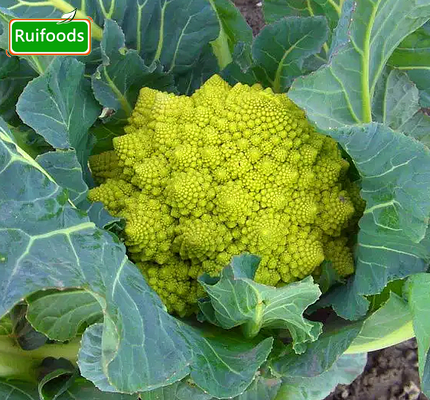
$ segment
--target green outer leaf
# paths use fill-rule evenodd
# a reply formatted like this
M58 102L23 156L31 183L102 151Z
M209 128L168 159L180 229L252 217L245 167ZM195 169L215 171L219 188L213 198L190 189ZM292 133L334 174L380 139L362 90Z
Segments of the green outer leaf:
M122 25L126 38L126 44L128 48L135 48L148 66L159 60L167 72L176 73L183 73L194 65L205 45L217 38L219 34L219 23L213 8L207 0L150 0L143 2L136 0L129 0L127 4L127 11Z
M421 106L424 107L430 107L430 65L429 61L430 53L430 33L426 28L422 27L405 38L396 49L388 61L388 65L395 67L407 73L420 90Z
M263 3L263 10L264 18L267 24L270 24L279 20L285 17L292 16L308 17L316 14L321 15L323 14L322 10L317 6L318 10L315 9L311 6L314 5L314 1L293 0L265 0Z
M99 27L102 26L105 19L113 19L122 22L127 2L123 1L110 1L88 0L84 2L77 2L73 0L64 0L60 1L56 0L52 0L31 2L31 6L18 0L2 0L2 6L9 9L9 13L13 13L17 18L60 18L62 14L67 13L77 7L76 18L86 18L89 16L93 19L92 28L92 38L100 41L102 37L102 29Z
M41 400L56 400L58 396L65 392L69 386L73 383L73 379L76 372L74 366L70 365L71 368L67 368L67 366L63 368L58 368L48 373L39 381L38 388L39 396Z
M326 17L330 25L330 29L333 30L337 25L341 11L343 0L305 0L307 1L299 0L265 0L263 4L263 11L266 22L270 24L277 21L282 18L290 16L295 16L306 17L318 15Z
M33 79L36 75L26 62L15 57L9 58L5 53L0 51L0 116L10 124L19 125L21 122L16 114L15 107L17 101L20 95L30 80Z
M427 395L430 394L430 372L429 368L430 361L429 357L430 351L430 321L429 317L430 307L430 274L421 273L413 276L408 279L407 287L409 305L413 318L413 325L418 344L419 370L423 385L423 390Z
M148 392L144 392L140 394L140 399L143 400L210 400L214 398L212 396L204 392L195 386L190 383L186 379L164 387Z
M204 82L214 74L219 73L219 69L216 58L213 52L210 44L204 47L204 48L196 65L191 69L180 75L176 76L176 85L180 94L191 95L202 86Z
M20 349L28 351L34 350L40 348L47 343L48 339L46 336L41 333L36 331L31 325L26 318L27 305L23 302L19 302L9 313L13 324L13 339L18 345Z
M140 397L137 395L132 395L102 392L95 387L92 383L82 378L77 378L69 388L57 398L54 400L77 400L75 399L84 400L140 400Z
M430 117L426 115L422 112L418 112L416 115L400 127L400 130L412 137L420 141L430 149Z
M72 58L57 58L51 64L43 75L30 82L24 90L17 103L17 112L23 122L31 127L50 144L57 149L65 149L74 148L79 162L82 167L87 182L91 185L92 179L88 170L87 161L92 145L92 137L88 135L88 130L100 113L100 107L92 93L90 84L84 77L84 64Z
M427 1L411 0L406 2L394 0L363 0L355 3L355 9L345 2L342 18L349 20L349 26L345 25L338 29L332 45L330 63L314 73L303 78L296 79L289 93L290 98L306 111L310 120L323 130L347 125L371 122L371 106L376 84L389 57L400 42L409 34L421 26L430 16L430 5Z
M424 239L427 230L428 220L430 213L430 175L427 168L430 164L430 151L422 144L395 131L383 125L373 123L357 127L352 127L330 132L331 136L337 140L352 158L361 176L361 195L367 204L365 212L360 224L361 230L369 233L391 233L397 237L410 238L413 242L418 243ZM373 162L376 156L378 162Z
M220 69L225 68L232 60L232 54L237 43L241 42L251 44L253 39L252 29L248 25L240 12L230 0L209 0L218 18L220 31L219 35L215 41L211 42L212 49L217 59Z
M101 392L90 383L82 378L76 378L73 382L64 392L57 397L53 398L52 400L104 400L137 400L140 398L136 395L117 394ZM8 381L0 380L0 397L5 400L40 400L37 385L34 384L16 381Z
M331 30L335 29L338 23L342 10L342 6L345 0L313 0L315 4L319 6L322 10L322 14L327 18ZM313 9L315 8L319 9L313 5Z
M333 290L320 304L321 306L331 304L339 315L347 319L356 319L365 314L369 303L361 296L380 293L388 282L421 272L426 271L430 257L430 238L427 231L428 219L430 212L430 150L420 143L383 125L373 123L366 125L351 127L328 132L337 140L353 159L362 179L361 195L367 204L364 214L359 223L360 227L357 247L355 252L356 272L347 285ZM377 156L378 163L373 162Z
M317 285L313 283L312 277L307 277L301 281L276 288L259 284L253 281L260 259L250 254L245 254L233 257L230 265L222 270L219 281L214 284L212 278L204 274L199 280L211 299L211 303L215 313L214 315L221 328L228 329L241 325L246 337L255 337L262 328L275 329L288 329L293 339L293 349L297 352L301 352L304 343L315 341L321 333L321 324L307 320L303 317L303 313L307 307L318 299L321 293ZM201 309L205 314L205 308Z
M9 314L7 314L0 319L0 336L6 336L10 335L13 331L13 325Z
M96 98L104 107L112 109L116 112L109 122L119 124L126 124L132 112L138 96L140 89L145 86L163 90L169 89L173 89L173 80L154 65L152 69L146 66L136 50L125 50L125 38L121 29L115 21L110 20L106 20L104 25L103 38L101 43L102 63L97 70L92 76L91 81L93 90Z
M104 317L103 324L95 324L85 331L79 362L82 375L104 377L109 388L128 393L155 389L181 379L189 372L198 386L218 397L230 397L242 392L251 382L257 370L270 354L273 339L244 341L226 333L222 335L205 332L190 327L169 315L158 297L149 287L138 269L126 258L124 246L112 235L96 228L81 212L73 208L67 201L67 195L37 163L15 145L4 123L0 131L0 212L0 243L7 251L1 260L0 279L0 315L4 314L21 299L36 291L48 288L84 288L95 297L101 306ZM89 334L94 335L91 341L85 341ZM53 253L46 249L57 249Z
M90 325L98 320L102 319L101 309L99 304L92 294L82 291L72 291L70 292L56 292L45 296L39 297L33 300L31 297L27 300L28 304L27 318L34 328L48 336L51 340L64 341L73 339L82 328L86 324Z
M243 393L254 379L256 371L267 359L272 349L273 337L268 337L263 340L256 338L252 340L244 340L242 335L232 333L228 334L222 330L216 329L203 331L184 326L183 328L187 334L187 339L194 353L194 363L191 367L190 376L197 385L206 392L212 393L215 397L224 398L235 396Z
M33 158L36 158L38 155L53 149L41 136L35 133L33 129L30 128L25 125L21 125L17 127L9 126L9 127L14 138L19 147L22 149Z
M285 92L295 78L299 76L303 73L303 63L309 56L319 53L328 36L328 26L325 18L319 16L306 18L294 17L284 18L274 23L263 28L255 40L252 49L253 57L256 63L264 72L264 77L267 85L272 87L275 92Z
M291 351L291 345L286 346L284 353L271 361L270 366L273 372L279 376L292 377L315 377L330 369L358 335L362 327L362 321L331 330L322 334L317 341L308 344L306 352L299 355Z
M220 398L230 397L244 392L254 378L257 369L267 358L272 348L273 338L268 338L260 342L256 339L244 341L242 336L218 330L199 330L180 323L184 334L192 349L194 362L190 366L191 371L187 368L177 371L177 374L165 382L165 386L182 379L190 372L191 377L198 387ZM95 324L85 331L82 342L82 348L79 354L79 367L90 372L86 377L95 383L97 387L107 391L113 391L103 372L103 367L100 363L100 349L102 341L102 324ZM153 393L163 393L162 389ZM228 382L234 382L233 388Z
M36 385L29 383L14 381L6 381L0 380L0 395L3 399L12 400L40 400L39 397L37 387Z
M321 268L322 270L318 280L318 284L322 293L326 293L331 287L337 283L343 283L343 279L339 275L333 267L332 261L326 261L326 260L322 263Z
M311 378L295 377L288 377L283 379L283 383L278 393L278 396L273 400L321 400L330 394L338 384L349 384L358 376L362 373L367 361L367 353L354 355L343 355L326 371L320 375Z
M406 73L394 69L389 72L382 75L376 89L372 110L375 121L385 124L394 130L398 129L401 130L401 126L409 120L420 110L419 101L419 91Z
M95 138L95 143L93 148L91 154L99 154L106 151L113 150L113 145L112 141L114 137L124 135L124 125L111 124L108 120L106 123L98 123L101 121L97 121L97 122L94 126L90 128L90 132Z
M69 190L69 197L72 202L77 205L86 199L88 188L83 179L81 166L78 161L75 150L48 152L41 155L37 156L36 160L47 173L61 186Z
M72 58L55 59L45 74L35 79L26 87L17 104L17 112L23 122L30 126L55 148L64 149L74 147L78 153L84 151L79 147L87 144L87 131L96 119L100 112L100 108L92 95L90 85L84 78L84 65Z
M281 382L280 379L270 378L266 378L261 376L257 376L253 382L244 393L234 398L234 400L274 400L279 390Z
M0 37L0 49L8 49L9 45L9 23L11 19L18 17L21 15L6 9L13 1L6 0L2 1L2 5L0 8L0 26L4 27ZM58 58L58 56L52 56L44 55L42 56L32 55L30 56L20 56L21 59L25 60L36 73L40 75L44 73L54 59ZM42 18L49 18L48 14L41 17ZM34 7L28 7L28 9L32 9ZM14 3L18 3L15 0ZM71 7L69 11L73 9Z
M80 209L84 210L88 215L89 219L99 228L102 229L111 230L112 227L121 227L123 223L122 219L118 217L113 217L104 207L103 203L99 202L90 202L89 201L80 204ZM120 230L124 229L122 227Z
M13 74L17 72L17 71L20 67L20 60L16 57L8 57L6 53L7 52L0 52L0 79L4 79Z
M87 328L82 336L81 345L78 355L78 365L81 373L85 378L89 380L100 390L108 392L115 392L116 388L111 385L107 376L106 375L106 371L103 365L103 332L104 328L102 323L96 323ZM177 379L180 379L184 376L182 376Z
M348 354L361 353L373 351L394 345L414 337L412 326L412 316L407 302L391 291L388 301L372 314L365 319L362 329L359 334L354 340L346 352Z
M152 385L163 385L165 381L188 364L192 356L175 320L166 313L160 300L149 288L140 273L126 258L124 247L108 233L95 228L87 218L68 204L66 193L47 176L40 166L13 144L6 129L2 128L0 132L2 183L16 181L16 185L7 187L1 186L0 209L9 209L8 214L2 213L0 223L3 228L1 232L1 242L8 250L1 270L5 276L0 280L1 314L5 313L21 298L38 290L51 287L65 288L70 287L80 288L85 286L98 300L104 313L104 342L101 351L106 374L119 390L134 392ZM134 356L134 363L145 366L145 359L157 359L161 361L149 369L123 371L120 365L132 361ZM163 348L151 345L161 339L164 344ZM147 338L143 344L140 335L136 336L137 331ZM51 248L59 250L51 254L45 250ZM169 361L163 362L164 354L169 354ZM117 331L119 323L122 331Z
M234 85L239 82L243 84L247 84L251 86L254 84L259 82L259 80L255 73L256 68L253 61L251 51L252 50L251 46L245 43L238 43L235 47L233 54L233 60L221 73L222 76L229 84Z

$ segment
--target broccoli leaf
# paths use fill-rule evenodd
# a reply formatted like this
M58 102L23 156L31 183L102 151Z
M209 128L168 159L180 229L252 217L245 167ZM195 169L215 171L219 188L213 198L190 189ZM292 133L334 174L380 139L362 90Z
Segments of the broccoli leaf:
M240 12L230 0L210 0L211 4L215 11L219 21L220 29L220 33L216 40L211 42L212 48L218 62L220 68L222 69L232 61L232 55L235 45L240 42L245 43L251 43L253 39L252 30L246 22Z
M102 392L95 387L94 385L82 378L78 378L70 382L68 387L67 387L55 397L47 397L45 392L43 397L40 398L38 388L35 384L16 381L0 381L0 396L5 399L16 400L74 400L78 398L80 400L137 400L139 399L138 395L130 395L111 393ZM62 371L58 371L50 376L53 379L56 373L59 377L62 375Z
M170 91L174 89L173 84L173 77L162 72L160 66L154 63L151 68L146 66L136 50L127 50L125 47L125 38L121 29L115 21L110 20L106 20L104 27L103 36L101 43L102 64L98 67L91 80L94 93L98 101L105 107L114 110L115 114L109 119L110 124L125 124L128 118L131 114L138 96L140 88L145 87L151 87L155 89Z
M350 354L376 350L394 345L405 340L411 339L414 335L412 328L412 316L407 302L393 292L391 292L387 301L368 317L364 321L360 334L356 337L348 349L346 353Z
M282 354L271 360L270 365L274 373L280 376L289 377L315 377L330 369L333 365L351 344L358 335L362 327L362 321L345 326L335 327L323 333L315 342L308 344L305 352L301 355L293 353L291 345L286 346Z
M204 392L191 383L188 379L186 379L164 387L154 390L155 391L144 392L140 394L140 399L143 400L206 400L211 400L214 398L212 396Z
M419 102L419 92L417 88L406 73L395 69L391 70L387 67L380 79L376 87L372 110L375 121L383 123L395 130L399 130L407 135L415 138L420 141L428 147L430 147L430 118L421 109Z
M186 379L171 385L153 391L141 393L140 396L141 400L216 400L216 399L196 387L192 382L192 380L186 378ZM258 375L247 389L242 394L230 399L233 400L274 400L278 392L280 385L280 379L271 378L271 379Z
M94 378L102 387L130 393L152 389L173 383L189 373L198 386L218 397L230 397L241 393L252 381L256 371L270 353L273 338L245 341L232 333L213 334L195 329L170 316L159 298L149 287L140 272L126 257L124 246L112 235L95 227L84 214L68 203L66 191L55 183L43 168L17 146L3 121L0 131L0 212L0 238L2 267L0 271L0 315L4 315L21 299L37 291L49 288L82 288L94 296L100 305L104 318L103 324L93 325L85 331L79 360L82 376ZM87 339L89 334L94 335L90 344ZM147 360L159 360L150 365ZM154 343L164 343L160 347Z
M237 334L224 332L217 329L194 329L184 324L179 323L193 351L193 362L190 366L191 371L187 368L182 369L165 382L163 386L169 385L185 377L190 371L190 376L197 385L206 392L213 394L217 397L223 397L234 396L243 392L253 380L257 369L267 358L272 348L273 338L267 338L261 341L257 339L244 341L242 336ZM100 350L102 346L102 324L95 324L85 331L83 338L78 362L81 369L89 372L87 377L103 390L112 391L112 387L104 374L100 359ZM231 387L228 382L235 381L235 386Z
M27 300L28 304L27 319L37 331L44 333L50 340L65 341L73 339L84 327L103 319L101 308L94 296L87 292L83 291L66 291L64 292L54 292L46 295L38 296L32 296Z
M205 45L217 38L219 34L219 23L215 11L207 0L178 0L166 1L150 0L143 2L136 0L129 0L127 4L127 9L122 26L125 34L127 47L136 49L147 65L151 65L156 62L160 62L164 67L165 71L171 73L183 73L194 65Z
M17 104L17 112L23 122L31 127L56 149L75 149L78 160L82 167L87 181L91 181L88 170L87 161L92 145L92 138L88 134L89 128L95 121L100 113L100 107L92 94L90 84L84 77L84 64L72 58L57 58L50 65L44 74L29 83L20 97Z
M359 223L358 245L355 252L356 272L347 286L337 288L324 299L325 304L332 304L337 313L346 319L355 319L367 312L368 302L361 296L380 293L388 282L427 270L430 254L430 238L427 230L430 211L430 151L422 144L383 125L373 123L365 125L345 128L330 132L352 157L362 179L361 195L367 204L364 214Z
M383 74L380 79L376 87L372 110L373 116L375 121L385 124L394 130L401 130L401 126L409 120L420 110L419 102L419 92L417 88L406 73L394 69Z
M426 395L430 395L430 338L429 334L430 328L430 321L428 317L430 310L430 274L421 273L413 276L408 279L407 288L409 304L413 317L413 325L418 345L419 369L423 391Z
M310 56L315 56L321 49L328 36L328 26L324 17L288 17L263 28L252 44L252 48L246 43L240 42L233 53L233 62L223 70L223 76L232 84L238 82L250 84L259 83L266 87L270 87L276 92L285 92L295 78L308 71L308 63Z
M99 154L106 151L112 150L113 146L112 139L117 136L120 136L124 134L124 125L117 124L113 123L109 123L109 120L103 121L98 120L90 129L90 133L95 136L95 143L93 148L91 154Z
M416 113L413 117L404 123L399 129L408 135L411 136L420 141L430 149L430 117L421 111Z
M22 7L19 13L15 12L20 8L14 10L14 12L8 9L10 7L14 5L19 4L18 1L10 0L4 0L0 8L0 27L4 27L0 35L0 48L4 49L8 49L9 45L9 22L14 18L25 18L23 17L37 18L37 16L30 17L28 14L28 10L33 10L33 7ZM43 56L34 55L20 56L20 58L27 61L29 66L38 74L43 74L51 63L58 56L41 55ZM49 12L42 16L38 16L41 18L49 18ZM57 16L60 17L61 13ZM23 10L27 11L22 12Z
M304 343L315 341L321 333L321 324L307 320L303 317L303 313L307 307L318 299L321 293L317 285L313 283L313 279L309 277L301 281L278 288L263 285L252 281L259 264L259 257L247 254L234 257L229 265L223 269L219 281L214 284L212 278L207 275L200 276L199 281L209 295L217 323L226 330L240 325L246 337L255 337L262 328L275 329L288 329L293 339L293 349L297 352L302 352ZM201 312L208 314L207 302Z
M5 399L9 398L15 400L40 400L38 392L36 385L30 383L14 381L6 381L0 380L0 396Z
M259 375L248 388L244 393L234 398L233 400L274 400L276 397L280 387L281 383L280 379L272 378L266 378L260 375Z
M386 63L397 46L405 37L418 28L430 17L430 3L419 0L413 0L406 2L394 0L381 1L365 0L353 3L352 0L345 0L341 22L336 31L331 48L330 62L311 75L296 79L289 93L290 98L306 111L308 116L322 130L348 125L371 122L372 115L371 110L372 100L376 85Z
M45 153L36 157L36 160L47 173L61 186L69 190L69 199L76 205L77 205L86 199L88 188L83 179L81 166L77 159L75 150L67 150L65 151L58 151Z
M305 18L293 17L284 18L277 22L263 28L255 40L252 49L253 58L262 73L258 74L260 83L272 87L275 92L285 92L295 78L299 76L303 73L303 62L310 56L318 53L327 39L328 35L328 27L325 17L309 17Z
M288 377L283 379L283 383L275 400L283 400L287 399L302 400L319 400L324 398L332 392L338 384L349 384L359 375L363 372L365 366L367 361L367 353L361 353L363 354L343 355L326 371L320 375L313 377Z
M124 228L123 220L118 217L114 217L106 210L101 202L92 202L87 201L80 204L80 209L86 212L89 218L98 228L105 229L109 231L112 231L116 229L120 231Z
M7 314L0 319L0 336L7 336L13 333L13 325L9 314Z
M388 61L388 65L395 67L400 70L406 72L410 78L417 86L420 91L420 102L422 107L430 107L430 68L429 64L430 48L430 33L426 28L422 27L405 38L396 49Z
M31 5L22 4L21 0L3 0L0 10L10 17L25 18L59 18L77 7L76 18L86 18L91 17L93 21L91 26L92 42L92 53L88 56L79 58L85 62L94 62L94 56L99 54L99 45L103 35L102 27L106 19L112 19L121 24L124 20L124 16L128 2L111 0L108 5L97 0L87 0L77 6L74 1L62 1L50 0L39 2L32 2ZM34 69L40 74L44 72L48 66L56 56L25 56ZM7 36L3 41L0 36L0 47L7 48Z
M9 313L11 320L13 324L13 334L12 336L21 349L28 351L37 349L46 344L48 338L41 333L36 331L31 325L26 318L26 314L27 308L26 304L20 303L15 306Z
M0 52L0 116L10 124L16 125L21 124L15 110L15 105L20 95L30 80L33 79L36 75L26 62L15 57L9 58L5 52Z
M319 286L322 293L326 293L331 287L337 283L344 283L344 279L340 277L336 270L334 268L332 262L328 261L324 261L321 267L321 274L317 282Z
M66 391L73 383L74 379L77 375L76 369L70 361L62 358L58 359L46 359L42 362L41 369L43 371L43 375L38 384L39 399L43 400L54 400Z
M216 58L213 52L210 43L202 51L199 60L195 66L191 69L182 74L176 76L176 85L180 94L191 95L199 88L201 87L206 80L219 71Z
M341 0L310 0L305 2L301 0L265 0L263 4L263 10L265 21L270 24L279 20L285 17L294 16L306 17L313 16L325 16L327 19L332 30L336 27L341 13L341 9L343 1Z
M233 61L225 68L221 72L221 74L225 80L229 82L229 84L234 85L239 82L243 84L247 84L251 86L256 83L258 83L258 78L255 73L258 72L258 68L254 65L254 61L252 57L252 46L246 43L240 42L235 47L232 57L233 57Z

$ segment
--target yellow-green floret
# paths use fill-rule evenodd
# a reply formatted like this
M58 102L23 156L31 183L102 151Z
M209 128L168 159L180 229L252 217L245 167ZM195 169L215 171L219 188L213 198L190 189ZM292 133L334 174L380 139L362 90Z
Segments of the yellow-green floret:
M100 186L90 191L89 198L93 201L102 201L110 212L125 219L124 240L131 258L140 266L150 285L160 296L169 310L183 316L195 310L197 299L203 293L196 280L203 272L216 276L234 255L247 251L258 255L262 258L255 278L259 282L274 286L295 281L316 272L324 260L330 260L339 274L343 276L353 273L353 260L344 233L362 210L357 188L346 180L347 161L343 160L336 141L317 132L307 121L303 112L283 94L274 94L273 90L239 84L231 87L216 74L190 97L164 93L143 87L124 135L113 140L114 151L91 157L91 170Z

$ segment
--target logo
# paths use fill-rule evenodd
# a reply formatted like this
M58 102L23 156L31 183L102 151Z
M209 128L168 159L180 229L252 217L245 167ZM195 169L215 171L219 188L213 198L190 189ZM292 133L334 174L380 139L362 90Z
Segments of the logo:
M75 18L78 9L74 10L57 19L12 19L9 23L9 53L12 55L88 55L91 51L91 22L90 18L80 19Z

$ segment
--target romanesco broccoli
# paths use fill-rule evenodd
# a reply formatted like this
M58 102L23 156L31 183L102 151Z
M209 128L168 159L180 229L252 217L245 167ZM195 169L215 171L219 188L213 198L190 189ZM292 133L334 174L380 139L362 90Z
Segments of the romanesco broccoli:
M95 178L101 185L88 193L90 200L103 202L111 213L126 220L124 239L131 257L141 268L151 286L160 296L169 310L183 316L195 310L197 298L203 293L196 279L205 272L216 276L234 255L248 251L262 258L255 280L273 286L294 281L314 273L325 259L330 260L339 274L343 276L353 273L353 259L343 232L356 217L357 191L346 178L347 162L342 158L336 142L330 138L316 132L306 119L304 113L284 95L275 93L258 85L250 87L241 83L231 87L216 74L190 97L164 93L143 87L124 136L113 139L114 150L91 157L90 165Z

